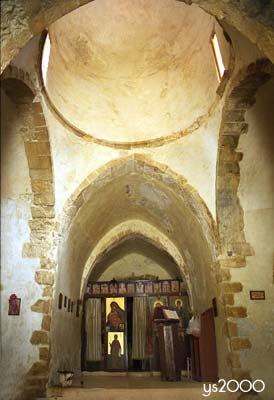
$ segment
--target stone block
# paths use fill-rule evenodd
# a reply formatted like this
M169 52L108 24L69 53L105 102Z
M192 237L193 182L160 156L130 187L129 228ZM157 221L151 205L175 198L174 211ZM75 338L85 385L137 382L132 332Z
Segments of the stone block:
M239 337L235 337L231 339L231 347L233 351L236 351L246 349L250 349L252 346L249 339L247 338Z
M230 147L231 146L226 146L222 145L221 154L221 158L222 162L237 162L241 161L243 157L243 153L239 152L236 152L235 149Z
M239 354L235 352L230 352L227 357L227 362L230 367L235 368L241 368L241 364Z
M219 165L219 173L222 174L228 174L239 175L240 173L240 168L238 162L232 161L224 161L222 160Z
M39 359L42 361L48 361L50 356L49 349L49 347L39 347Z
M31 169L51 169L52 164L51 163L51 157L49 156L38 156L30 155L28 159L29 167Z
M32 335L30 341L33 345L44 345L49 343L49 340L48 333L44 331L37 331L37 330L32 333Z
M44 315L42 322L42 329L48 331L50 331L51 320L51 316L49 315Z
M42 375L37 376L29 374L26 379L27 386L29 387L33 387L42 385L46 385L48 380L48 374Z
M52 181L48 180L32 180L31 183L32 189L34 193L52 192L54 191L54 189Z
M50 245L42 247L40 244L25 243L23 247L22 256L22 257L27 258L38 258L42 256L46 251L46 250L50 248Z
M226 305L234 305L234 297L233 293L225 293L225 295L224 293L222 297L223 299L223 304Z
M225 282L223 283L222 284L222 288L224 293L238 293L242 291L243 287L243 285L239 282Z
M34 112L33 115L33 119L35 126L45 126L46 124L46 122L44 116L42 112Z
M246 261L245 257L239 256L234 256L230 257L219 259L220 266L223 268L241 268L246 266Z
M231 277L231 273L230 273L229 269L225 268L222 268L220 272L221 273L222 281L230 281Z
M236 254L240 256L251 256L255 254L253 249L251 245L249 243L242 241L243 242L239 242L229 243L227 247L228 247L228 251L229 250Z
M45 257L42 257L40 261L40 265L41 269L55 269L55 268L57 265L58 264L54 261Z
M248 132L248 124L244 122L226 122L223 126L221 133L221 135L234 135L238 136L242 134L244 134Z
M44 297L48 297L52 298L53 294L53 288L48 286L44 288L42 296Z
M243 109L237 109L231 110L229 109L224 111L222 117L224 122L244 122L245 118L244 119L245 110Z
M54 218L55 216L55 211L53 206L37 205L33 205L31 208L32 217L35 218Z
M55 222L51 219L43 218L39 218L37 219L33 219L29 221L29 225L31 230L34 231L39 231L44 232L51 231L53 230L55 226Z
M25 141L25 149L28 157L45 156L50 156L51 154L49 141Z
M238 318L243 318L247 317L247 311L246 307L236 306L232 307L228 306L226 308L226 313L227 317Z
M29 372L29 374L34 375L44 375L48 373L49 367L47 362L38 361L33 364Z
M39 169L35 168L35 169L30 168L30 175L31 179L35 179L34 180L38 179L44 180L48 180L52 181L53 177L53 175L51 167L50 168L44 169Z
M51 306L51 302L52 301L48 300L38 299L35 304L31 306L31 310L35 312L40 313L48 314L50 310Z
M48 131L46 127L35 127L34 131L32 133L32 140L36 140L43 141L45 142L49 140Z
M238 336L238 330L237 323L232 321L227 321L226 326L227 333L229 337L234 337Z
M45 193L34 194L34 204L37 205L54 206L55 202L55 200L54 193L50 192L43 192Z
M226 109L242 109L246 110L250 108L251 106L255 104L256 100L256 98L252 96L253 97L247 96L243 96L239 97L230 97L228 100Z
M47 285L52 286L54 282L54 275L52 272L46 271L36 271L35 276L35 281L39 284L43 285Z
M232 91L230 95L230 98L244 98L252 97L255 95L256 91L257 88L251 87L245 87L244 83L243 85L236 86Z

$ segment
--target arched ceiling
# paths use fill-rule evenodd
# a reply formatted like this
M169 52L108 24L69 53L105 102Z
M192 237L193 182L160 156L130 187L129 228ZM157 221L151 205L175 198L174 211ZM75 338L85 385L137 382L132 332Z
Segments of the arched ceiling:
M1 73L15 56L26 44L33 36L41 32L55 21L81 6L94 0L37 0L32 2L23 0L16 0L16 7L14 7L14 0L6 0L1 2ZM201 0L178 0L187 4L196 3L210 14L234 27L252 42L257 44L258 48L262 50L267 57L274 62L274 51L273 42L274 36L273 19L272 2L268 1L247 1L239 3L234 0L221 0L217 1Z
M90 276L90 281L103 280L109 280L114 277L117 279L122 279L129 278L133 274L137 277L144 274L158 275L160 279L174 278L182 276L177 265L171 256L165 251L155 246L148 241L135 235L136 236L131 236L126 240L121 242L115 247L110 249L95 265Z
M210 42L210 37L214 28L215 19L195 5L190 6L173 0L115 0L95 0L63 17L49 27L51 46L46 82L47 93L55 108L67 122L76 128L98 139L118 143L137 143L164 137L184 130L193 125L198 117L206 114L214 102L218 84Z
M162 233L179 249L184 259L192 287L193 295L196 299L198 308L203 304L207 303L208 296L212 296L213 287L212 280L212 268L215 256L214 252L215 240L208 213L203 205L197 203L187 186L178 187L171 177L151 166L128 160L110 168L99 174L97 179L81 192L81 196L75 200L73 207L77 209L73 219L63 234L62 243L59 250L60 270L59 280L70 279L72 287L79 284L78 290L80 293L80 280L78 276L82 276L84 268L89 258L99 241L110 231L123 222L136 219L149 224L161 234Z

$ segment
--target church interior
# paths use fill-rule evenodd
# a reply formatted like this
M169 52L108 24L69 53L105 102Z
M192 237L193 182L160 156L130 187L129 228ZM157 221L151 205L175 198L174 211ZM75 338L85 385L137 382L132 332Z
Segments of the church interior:
M91 400L140 399L203 399L203 386L224 380L232 383L225 393L209 393L212 399L251 399L273 400L274 386L274 31L274 2L246 0L7 0L1 2L1 364L0 398L4 400L68 399Z

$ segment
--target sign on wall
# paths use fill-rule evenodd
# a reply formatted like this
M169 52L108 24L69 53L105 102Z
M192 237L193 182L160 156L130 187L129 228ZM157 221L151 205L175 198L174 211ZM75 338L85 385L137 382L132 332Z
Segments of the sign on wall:
M250 299L253 300L265 300L265 291L259 290L261 291L256 290L252 290L251 292L250 290Z

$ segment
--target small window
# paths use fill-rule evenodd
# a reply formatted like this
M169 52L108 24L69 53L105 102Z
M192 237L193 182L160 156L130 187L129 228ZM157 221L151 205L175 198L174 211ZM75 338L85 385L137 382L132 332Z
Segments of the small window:
M47 86L47 74L50 56L51 45L50 40L49 34L47 34L44 44L42 55L42 66L41 64L43 82L45 87Z
M214 34L211 37L211 44L213 52L215 64L217 75L219 82L221 82L223 76L225 71L225 67L224 66L222 57L218 41L216 33L212 33Z

